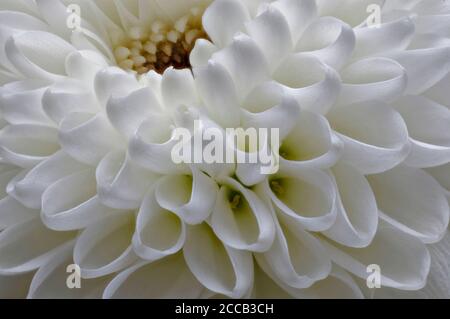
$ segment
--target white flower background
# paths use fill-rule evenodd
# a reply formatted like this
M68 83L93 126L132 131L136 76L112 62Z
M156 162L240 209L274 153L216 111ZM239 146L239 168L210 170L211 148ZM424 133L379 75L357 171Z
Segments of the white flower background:
M450 238L448 234L450 181L450 0L99 0L0 0L0 287L1 298L288 298L450 298ZM169 155L174 142L170 132L176 127L189 127L197 117L207 127L279 127L282 137L280 171L272 176L260 175L258 165L174 165ZM117 67L113 38L137 30L150 30L155 20L173 24L194 8L206 9L201 18L207 38L197 40L190 56L191 69L168 68L162 75L152 71L140 75ZM83 31L67 28L67 5L80 5ZM66 266L75 263L81 267L82 289L68 289ZM366 266L377 263L381 269L381 289L368 290ZM366 21L370 3L382 6L381 26L369 27Z

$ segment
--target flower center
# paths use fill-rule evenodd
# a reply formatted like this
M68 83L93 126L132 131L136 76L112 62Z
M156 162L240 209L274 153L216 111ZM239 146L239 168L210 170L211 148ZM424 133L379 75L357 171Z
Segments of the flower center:
M123 69L135 71L139 74L143 74L153 70L161 74L169 67L173 67L179 69L190 68L189 55L194 46L197 39L202 38L206 39L208 38L202 26L202 21L203 9L199 8L192 8L190 12L173 23L168 24L156 19L151 25L150 30L138 26L130 28L127 35L127 39L119 42L115 45L114 54L116 59L117 65Z
M242 202L241 194L238 192L231 192L229 196L229 201L231 209L234 210L238 209L241 206Z
M285 192L285 190L282 184L282 181L280 180L272 180L270 183L270 188L271 186L272 191L278 195L283 195Z

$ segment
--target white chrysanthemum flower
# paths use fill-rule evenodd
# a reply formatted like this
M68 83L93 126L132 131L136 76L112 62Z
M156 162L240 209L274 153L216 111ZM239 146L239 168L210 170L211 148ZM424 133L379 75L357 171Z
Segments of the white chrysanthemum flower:
M0 0L0 231L0 297L61 298L186 298L231 297L360 298L364 296L450 297L449 209L450 187L450 2L443 0L124 0ZM260 164L174 164L170 154L176 142L173 133L178 126L200 131L207 128L280 128L281 142L278 174L261 175ZM366 287L367 266L373 264L380 266L382 288L372 292ZM67 288L68 266L78 264L83 278L81 289ZM381 7L381 25L371 25L368 21L368 6ZM198 129L191 125L197 118L203 125Z

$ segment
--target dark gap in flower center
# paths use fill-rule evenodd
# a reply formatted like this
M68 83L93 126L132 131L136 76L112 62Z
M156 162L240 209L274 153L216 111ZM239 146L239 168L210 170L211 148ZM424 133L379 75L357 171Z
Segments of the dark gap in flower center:
M228 198L230 205L230 206L233 211L238 210L242 207L243 203L242 194L239 192L235 191L231 191L229 195L228 194Z

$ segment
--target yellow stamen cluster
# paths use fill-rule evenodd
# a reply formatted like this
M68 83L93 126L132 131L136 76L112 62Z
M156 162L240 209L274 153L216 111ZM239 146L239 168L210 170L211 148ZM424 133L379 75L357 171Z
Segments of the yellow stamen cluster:
M134 27L129 30L127 35L128 39L115 45L114 55L118 66L126 70L133 70L139 74L143 74L153 70L162 74L168 67L172 66L177 69L190 68L189 55L194 46L197 39L202 38L208 39L203 29L201 21L203 10L199 8L192 8L189 13L170 25L158 20L154 21L151 25L150 30L147 30L142 27Z

